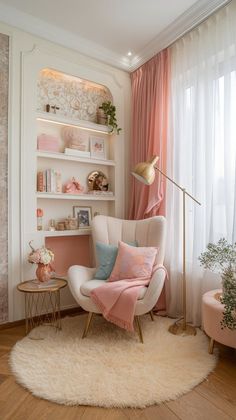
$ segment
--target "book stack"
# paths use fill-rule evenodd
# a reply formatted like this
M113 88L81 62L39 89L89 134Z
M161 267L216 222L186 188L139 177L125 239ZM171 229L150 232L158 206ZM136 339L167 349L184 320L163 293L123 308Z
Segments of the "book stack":
M72 148L65 148L65 154L71 156L75 156L79 157L90 158L90 151L84 151Z
M48 169L43 171L39 171L37 175L37 191L39 192L60 193L62 192L62 185L61 174L60 172L53 169Z

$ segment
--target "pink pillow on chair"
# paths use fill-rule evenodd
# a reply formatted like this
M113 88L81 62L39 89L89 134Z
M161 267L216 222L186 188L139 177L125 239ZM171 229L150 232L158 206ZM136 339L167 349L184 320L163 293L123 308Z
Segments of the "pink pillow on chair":
M153 267L158 250L158 248L152 247L136 247L130 246L125 243L120 241L118 249L118 253L114 267L112 272L108 280L110 282L116 281L124 279L140 278L147 278L151 277L152 273Z

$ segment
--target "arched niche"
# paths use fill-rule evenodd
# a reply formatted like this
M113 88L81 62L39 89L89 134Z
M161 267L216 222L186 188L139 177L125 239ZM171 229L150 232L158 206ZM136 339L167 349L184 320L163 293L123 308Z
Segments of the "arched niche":
M100 105L105 101L112 101L112 96L110 90L106 87L102 85L77 77L54 70L50 68L43 68L39 73L37 83L37 111L45 113L47 104L58 107L56 113L66 118L78 120L83 120L97 123L97 111ZM54 112L52 108L50 112Z

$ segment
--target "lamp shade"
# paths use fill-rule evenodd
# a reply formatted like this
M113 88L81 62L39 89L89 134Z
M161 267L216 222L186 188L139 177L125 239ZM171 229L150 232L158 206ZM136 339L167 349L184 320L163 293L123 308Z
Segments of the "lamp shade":
M150 160L150 161L138 163L135 167L133 171L131 172L134 177L138 180L146 185L151 185L153 182L155 178L155 165L159 158L158 156L153 156Z

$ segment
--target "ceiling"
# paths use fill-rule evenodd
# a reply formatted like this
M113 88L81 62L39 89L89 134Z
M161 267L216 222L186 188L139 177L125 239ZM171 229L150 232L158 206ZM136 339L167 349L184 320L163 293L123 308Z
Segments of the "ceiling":
M214 10L228 1L226 0L113 0L44 0L39 1L25 0L0 0L0 19L5 22L47 39L77 50L85 54L131 72L160 50L168 45L185 32L201 21ZM129 52L133 54L128 56Z

